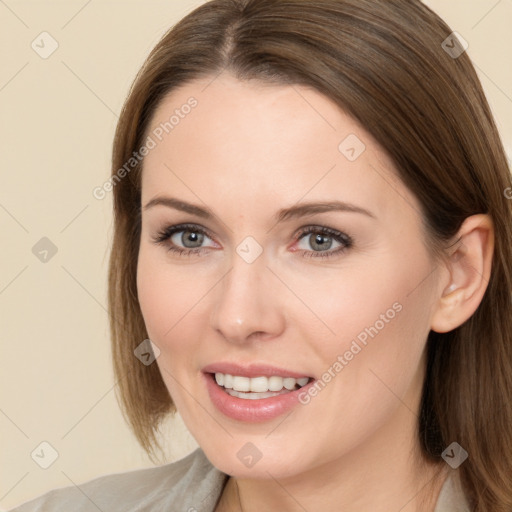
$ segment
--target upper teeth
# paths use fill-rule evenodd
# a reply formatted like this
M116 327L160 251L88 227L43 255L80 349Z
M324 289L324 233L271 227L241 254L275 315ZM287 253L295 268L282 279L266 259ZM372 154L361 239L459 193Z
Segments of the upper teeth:
M229 374L215 373L215 379L218 385L230 389L246 392L250 391L253 392L279 391L285 388L288 390L294 390L297 383L301 387L308 383L309 378L307 377L297 379L289 377L272 376L268 377L263 376L251 378L240 376L234 376Z

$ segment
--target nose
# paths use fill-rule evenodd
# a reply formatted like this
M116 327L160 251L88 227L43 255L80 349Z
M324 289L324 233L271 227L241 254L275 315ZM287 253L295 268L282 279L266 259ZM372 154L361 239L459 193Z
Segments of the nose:
M247 263L238 254L234 254L231 269L218 285L211 318L211 325L221 336L231 343L240 344L256 340L268 340L278 336L282 333L285 327L284 306L281 302L282 290L279 294L279 282L273 274L266 266L266 262L262 254L255 262Z

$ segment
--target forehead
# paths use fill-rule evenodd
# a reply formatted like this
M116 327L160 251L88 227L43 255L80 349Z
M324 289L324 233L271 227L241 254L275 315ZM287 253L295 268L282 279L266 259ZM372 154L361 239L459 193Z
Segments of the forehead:
M188 83L166 96L153 115L147 134L156 144L145 158L142 185L143 198L149 199L167 189L193 201L202 198L212 207L222 206L228 196L233 206L243 204L245 210L250 210L252 202L276 200L293 203L301 200L343 200L371 204L375 213L383 212L391 206L410 210L415 200L399 179L387 154L363 127L328 98L313 89L295 85L271 85L258 82L241 82L228 75Z

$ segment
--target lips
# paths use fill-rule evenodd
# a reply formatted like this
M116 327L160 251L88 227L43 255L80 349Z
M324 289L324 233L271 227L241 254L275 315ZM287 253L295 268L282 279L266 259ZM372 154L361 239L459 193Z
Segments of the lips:
M267 365L257 365L243 366L231 363L216 363L203 368L206 385L212 403L222 414L236 420L248 422L263 422L279 416L299 404L298 394L312 385L315 379L299 372Z

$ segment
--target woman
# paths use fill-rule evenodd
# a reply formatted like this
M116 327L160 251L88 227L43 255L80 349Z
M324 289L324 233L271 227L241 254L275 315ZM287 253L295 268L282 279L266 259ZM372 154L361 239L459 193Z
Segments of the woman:
M177 408L201 449L174 464L99 478L81 486L53 491L16 509L20 512L40 510L339 511L503 511L512 510L512 312L511 179L499 136L480 84L462 44L442 20L417 0L212 0L188 15L157 44L137 77L122 112L115 139L111 187L114 193L115 231L110 263L109 296L114 362L124 412L142 446L154 456L158 448L158 425Z

